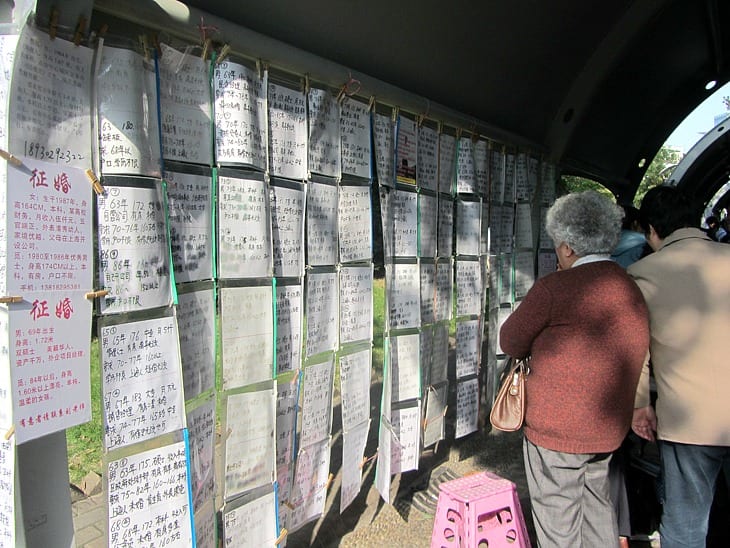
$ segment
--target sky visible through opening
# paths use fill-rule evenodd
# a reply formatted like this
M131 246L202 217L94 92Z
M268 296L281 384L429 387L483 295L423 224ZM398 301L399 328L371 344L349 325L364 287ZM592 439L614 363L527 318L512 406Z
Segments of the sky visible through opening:
M687 116L666 140L665 145L679 149L686 154L706 133L717 125L721 120L714 117L719 116L726 116L730 114L723 102L723 96L730 96L730 82L718 89Z

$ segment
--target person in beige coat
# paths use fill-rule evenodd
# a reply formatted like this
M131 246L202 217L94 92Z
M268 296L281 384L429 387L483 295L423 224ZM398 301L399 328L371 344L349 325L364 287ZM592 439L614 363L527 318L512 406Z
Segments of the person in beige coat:
M649 369L645 366L637 390L632 428L636 434L648 440L659 440L665 491L660 530L662 548L688 547L704 547L707 534L709 513L720 471L724 468L726 480L730 483L730 321L730 246L711 240L698 226L699 220L690 208L690 201L677 188L662 186L650 190L643 199L640 210L641 221L653 253L630 266L627 271L637 282L649 309L651 341L650 345L651 361L657 389L656 412L649 403Z

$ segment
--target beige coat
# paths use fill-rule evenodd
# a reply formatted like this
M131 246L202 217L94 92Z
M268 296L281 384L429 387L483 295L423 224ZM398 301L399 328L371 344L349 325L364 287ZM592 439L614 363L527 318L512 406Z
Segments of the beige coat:
M668 236L659 250L630 266L627 271L636 281L643 294L649 309L651 336L651 361L656 381L658 397L656 407L659 439L689 444L730 446L730 244L713 242L700 229L686 228L677 230ZM649 376L646 366L637 391L635 407L643 407L649 404Z

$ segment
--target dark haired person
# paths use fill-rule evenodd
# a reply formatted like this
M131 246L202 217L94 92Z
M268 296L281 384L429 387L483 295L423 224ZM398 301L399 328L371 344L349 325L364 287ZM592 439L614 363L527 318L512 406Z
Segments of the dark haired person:
M691 210L689 200L676 187L661 186L647 191L640 208L640 217L650 245L655 252L630 266L627 271L636 281L644 296L649 310L651 329L651 360L657 388L656 412L649 402L649 370L644 368L637 392L632 428L636 434L648 440L658 438L665 492L660 531L662 548L700 548L705 546L709 515L718 476L724 467L726 480L730 482L730 368L727 343L730 318L730 246L717 243L698 227L699 219Z
M648 349L649 339L648 314L640 291L622 267L610 259L610 253L618 241L623 213L615 203L593 190L561 196L546 213L546 229L555 246L560 270L538 280L500 329L500 343L503 350L513 357L531 356L530 371L526 384L526 409L523 451L532 511L538 543L542 548L593 547L617 547L620 540L609 485L608 469L612 454L621 444L630 428L634 394Z

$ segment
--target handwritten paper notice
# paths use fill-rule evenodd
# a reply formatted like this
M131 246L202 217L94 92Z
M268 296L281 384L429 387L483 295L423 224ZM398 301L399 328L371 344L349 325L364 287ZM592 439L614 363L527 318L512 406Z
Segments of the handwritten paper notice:
M295 530L324 513L328 482L330 459L330 438L309 446L300 448L297 457L295 474L292 492L292 503L294 507L290 520L290 530Z
M337 186L313 182L309 182L308 187L306 220L307 228L307 261L310 266L333 265L337 263L337 254L338 250L337 235L338 191Z
M367 105L346 96L342 104L340 117L342 164L342 173L369 179L371 178L371 168L370 164L371 154L371 123Z
M340 503L340 514L351 504L360 492L362 481L362 465L369 431L370 421L367 421L348 431L343 431L342 475L342 479Z
M395 191L389 187L380 185L379 189L380 201L383 249L384 259L388 261L392 260L394 256L395 240L395 231L393 226L394 222L393 206L394 200L393 198Z
M269 195L266 185L259 175L242 178L222 175L218 177L219 227L219 244L218 248L219 264L219 278L238 278L267 277L272 274L273 262L272 257L271 226L268 202Z
M499 274L500 278L499 298L499 302L504 304L512 302L513 294L513 258L512 254L500 254Z
M421 392L420 365L420 339L418 333L414 334L404 335L390 338L390 363L392 367L392 403L416 398L420 398Z
M213 500L210 500L204 507L194 512L194 522L196 538L196 548L217 548L217 522L215 509Z
M164 317L122 324L101 327L101 342L103 405L105 436L105 448L109 450L150 439L185 427L184 400L177 328L174 317Z
M422 124L418 129L418 153L417 180L419 188L435 192L438 191L438 155L439 135L436 130Z
M470 137L461 137L458 142L457 175L457 193L475 194L477 190L476 178L473 160L473 144Z
M461 260L456 262L456 275L457 295L456 312L457 316L470 315L476 315L480 314L480 308L482 288L481 271L480 263L476 260L472 261Z
M293 454L296 431L297 404L299 396L298 374L289 382L277 382L276 418L276 463L280 511L286 508L285 502L289 502L293 477L294 456Z
M331 427L333 382L334 372L334 363L332 358L322 363L310 365L304 369L302 408L302 423L299 444L304 447L312 444L329 438Z
M270 190L274 275L278 277L301 277L304 273L304 209L305 199L303 187L293 188L272 185Z
M275 457L276 451L275 434L276 430L275 421L275 393L273 388L256 391L228 395L226 405L226 425L228 438L225 444L224 487L224 499L228 500L257 487L271 484L275 477Z
M435 385L439 384L447 380L447 376L449 357L449 328L447 323L439 323L434 325L433 333L432 354L430 377L430 384Z
M426 402L426 409L425 424L423 434L423 446L428 447L445 438L445 416L447 408L448 385L444 384L438 387L430 387L427 393Z
M513 247L514 223L515 208L511 205L506 205L501 207L501 215L498 246L499 251L504 252L511 252Z
M10 339L7 357L10 361L10 379L13 397L13 422L16 428L15 439L18 444L91 420L89 335L91 328L92 303L84 297L85 291L62 291L50 293L25 293L23 302L10 306L8 314Z
M373 284L372 265L359 267L341 267L340 274L340 343L342 345L352 342L372 339L373 327Z
M276 338L277 373L280 374L299 369L301 362L302 334L303 292L301 285L276 285L276 319L277 323Z
M334 96L327 90L315 88L310 88L308 96L309 118L309 157L309 172L331 177L340 177L342 172L341 146L340 135L340 105Z
M488 280L489 300L489 306L490 310L499 306L499 288L500 284L499 255L491 254L487 257L488 263L486 279Z
M557 258L554 251L541 251L538 255L538 277L540 278L548 274L556 271Z
M212 500L215 494L214 453L216 434L215 397L212 393L205 402L187 413L186 418L189 436L191 479L193 505L194 511L198 512L207 501Z
M115 186L106 181L104 194L97 196L98 219L99 269L100 281L109 294L101 300L101 310L103 314L119 313L165 306L171 304L171 269L164 208L160 191L158 187L126 186Z
M101 50L102 56L96 75L98 99L100 165L103 174L115 174L145 175L160 178L161 172L160 143L157 110L156 78L154 68L151 63L145 64L142 56L134 51L104 46Z
M527 155L524 153L518 153L515 162L515 179L516 197L517 201L528 201L530 198L528 175L528 166Z
M483 201L481 211L481 226L480 249L480 253L483 257L489 253L489 235L490 231L489 222L489 206L486 201Z
M391 422L394 439L391 445L391 474L397 474L417 469L420 445L421 427L421 408L419 404L415 406L392 410Z
M216 350L215 345L215 296L212 288L195 291L179 293L176 311L180 341L185 399L190 400L214 387Z
M477 374L479 369L480 351L480 325L477 319L457 322L456 331L456 375L457 379Z
M388 419L385 415L381 415L378 434L378 443L377 460L375 478L375 485L382 498L386 503L390 503L391 469L391 455L395 441L393 439L392 428ZM384 401L388 401L384 396Z
M430 382L430 375L431 363L433 355L433 325L421 327L420 336L420 371L422 386L427 387Z
M372 259L372 245L371 228L372 224L370 186L349 186L341 185L339 191L339 242L340 262L344 263L356 261L368 261Z
M479 255L481 234L480 219L481 221L481 203L477 201L476 202L457 200L456 232L457 238L457 254L474 256Z
M371 370L372 362L371 351L370 348L356 353L340 356L339 360L340 370L340 379L342 422L343 431L347 432L368 421L370 416L370 404Z
M167 185L171 245L176 284L213 278L213 260L212 245L213 239L212 216L212 181L210 176L170 171L166 171L164 175Z
M418 264L386 264L386 276L391 282L387 288L388 294L387 300L389 309L388 324L390 329L399 329L412 328L420 326L420 270Z
M421 292L420 296L421 310L421 316L420 321L422 325L433 323L435 319L434 309L435 305L436 285L435 287L436 265L433 263L420 262L420 284Z
M505 174L504 197L504 203L514 203L516 198L515 161L515 155L508 152L505 156Z
M25 25L19 38L14 59L8 111L9 129L8 147L13 154L70 167L87 168L91 165L90 155L92 143L91 128L90 68L92 64L92 51L88 48L59 38L52 40L47 33L29 25Z
M502 354L504 353L501 347L501 343L499 339L499 333L504 323L511 313L512 311L512 305L508 306L502 306L498 309L497 314L497 326L495 332L497 335L496 354Z
M441 133L439 141L439 192L444 193L451 193L456 174L456 138L452 135Z
M375 155L377 174L377 180L380 185L394 186L395 182L395 178L394 165L395 161L394 150L394 124L390 116L375 113L373 116L374 122L374 133Z
M262 171L266 169L267 131L267 72L264 70L262 77L248 67L228 61L223 61L216 66L213 81L213 89L215 105L215 122L216 158L219 164L239 164L251 166Z
M546 206L550 206L555 200L557 169L554 164L543 162L541 165L540 185L541 189L541 205Z
M415 184L416 180L417 166L417 155L418 139L417 126L414 120L401 115L398 119L396 127L396 181L408 184Z
M295 90L269 82L268 93L269 135L269 168L272 175L301 180L306 179L307 169L307 128L306 99L303 92Z
M490 196L492 205L504 203L505 177L505 153L500 149L492 150L490 161L490 168L491 172L490 182L491 194Z
M253 287L224 287L220 289L221 325L221 352L223 384L225 390L273 379L273 298L271 286L255 286Z
M323 352L336 350L338 337L339 297L337 273L310 273L306 276L306 308L307 328L306 351L307 357Z
M455 438L458 439L478 430L479 391L478 380L475 378L457 383L457 416Z
M443 321L450 320L452 316L453 273L453 260L447 260L436 262L436 290L434 312L434 317L435 321Z
M516 205L515 224L515 232L514 247L517 249L523 248L532 249L533 247L533 241L532 218L531 204L527 203L520 203Z
M9 358L10 354L9 317L9 311L8 307L0 307L0 355L3 356L3 367L0 371L0 428L10 428L13 424L13 391L11 383L11 378Z
M547 215L548 207L541 207L540 214L540 222L539 243L539 247L549 249L554 248L554 243L551 238L547 232L546 227L546 219Z
M166 44L161 44L162 52L159 62L160 110L163 159L174 160L207 165L212 163L211 117L208 63L198 56L180 52Z
M4 548L10 548L16 546L15 537L15 502L16 498L15 489L15 481L16 457L15 443L12 436L7 436L8 431L3 427L0 431L0 516L0 546Z
M223 525L224 546L228 548L275 546L278 535L277 524L276 499L274 491L252 500L247 496L244 503L230 510L224 508L222 517Z
M535 279L535 257L532 251L515 253L515 299L522 299L527 293L534 283Z
M181 441L167 446L154 448L108 463L108 506L109 510L108 539L110 546L127 545L157 547L190 547L193 542L191 524L185 443Z
M12 296L37 291L48 292L89 290L93 285L91 193L88 180L82 171L68 166L37 161L29 158L23 158L24 165L20 168L8 163L7 208L7 215L12 217L7 233L7 249L12 250L12 260L8 261L6 289Z
M483 140L479 140L474 143L473 154L474 152L474 168L477 186L477 190L480 195L486 198L488 195L488 180L489 158L489 151L487 141Z
M438 212L438 201L437 197L421 193L418 200L419 208L419 240L420 257L425 257L432 258L436 256L437 242Z
M416 257L418 253L418 193L402 190L397 190L391 193L392 221L394 228L394 252L396 256L405 257L403 256Z
M454 209L454 201L441 195L439 199L439 206L437 234L437 253L438 257L448 257L452 255L453 251Z
M14 59L19 38L19 34L4 34L0 36L0 100L2 104L7 106L10 90ZM7 150L8 146L8 111L6 107L0 110L0 147Z

